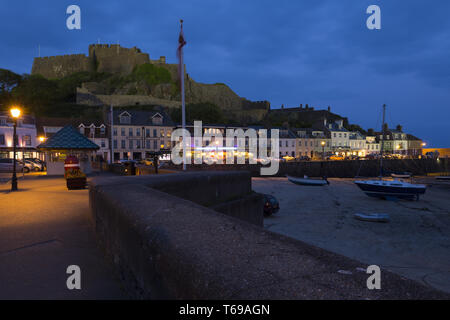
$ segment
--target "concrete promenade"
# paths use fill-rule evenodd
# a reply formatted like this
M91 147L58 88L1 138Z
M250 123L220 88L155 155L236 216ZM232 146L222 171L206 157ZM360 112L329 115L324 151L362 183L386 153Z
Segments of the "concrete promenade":
M26 176L19 179L19 192L10 192L10 183L0 182L0 299L126 299L119 282L114 276L112 269L106 262L101 251L98 247L89 219L88 190L67 190L64 178ZM81 290L68 290L66 286L67 277L66 270L69 265L78 265L81 269Z

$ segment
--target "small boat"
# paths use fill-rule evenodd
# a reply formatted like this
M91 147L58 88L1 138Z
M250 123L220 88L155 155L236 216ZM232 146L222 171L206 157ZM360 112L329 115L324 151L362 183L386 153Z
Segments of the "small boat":
M383 152L384 148L385 126L385 117L386 105L383 105L383 112L382 131L381 140L380 165L380 180L362 180L354 182L359 188L369 196L385 199L396 199L400 198L405 199L414 199L419 200L420 194L424 194L426 190L426 186L424 185L408 183L406 182L397 180L389 181L382 180L383 174ZM396 176L401 175L405 176L409 173L403 173Z
M371 213L367 214L363 213L355 213L354 216L355 219L363 221L374 222L381 222L385 223L390 221L390 217L388 214L378 213Z
M320 179L312 179L306 176L303 177L305 178L294 177L287 175L288 180L293 183L298 185L313 186L322 186L330 184L326 178Z
M419 200L419 196L425 193L426 189L426 185L417 184L413 184L402 181L395 180L391 181L379 180L365 180L363 181L355 181L356 185L369 196L381 198L386 199L394 198L411 199Z
M408 172L399 172L395 173L391 173L391 177L399 179L408 179L412 177L412 173Z

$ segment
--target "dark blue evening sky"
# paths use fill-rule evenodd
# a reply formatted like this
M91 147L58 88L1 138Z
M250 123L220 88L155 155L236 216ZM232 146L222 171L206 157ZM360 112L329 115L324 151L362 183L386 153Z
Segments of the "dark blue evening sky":
M0 15L0 27L2 38L0 45L0 68L7 68L19 73L30 73L33 59L38 53L38 44L41 48L41 56L78 53L87 53L89 43L119 43L126 47L138 46L153 59L163 55L174 64L180 18L185 19L185 61L189 75L197 81L208 83L222 82L228 84L237 94L252 100L269 100L275 109L282 104L292 107L307 103L320 109L330 105L333 111L366 128L381 128L381 107L384 102L388 105L387 120L391 127L401 123L405 130L422 138L431 146L449 147L450 109L450 0L388 0L322 0L318 1L294 0L284 1L246 0L200 0L178 1L169 0L86 1L74 0L8 1L2 0ZM66 27L66 7L74 3L81 7L81 30L69 31ZM381 7L382 29L370 31L366 26L366 8L373 3Z

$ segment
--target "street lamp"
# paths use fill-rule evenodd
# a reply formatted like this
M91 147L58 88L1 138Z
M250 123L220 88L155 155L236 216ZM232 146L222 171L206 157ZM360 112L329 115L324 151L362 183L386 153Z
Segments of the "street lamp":
M43 136L41 136L38 138L41 143L45 141L45 137Z
M321 142L322 150L322 160L324 160L324 149L326 142L324 141Z
M13 130L13 174L12 178L11 191L17 191L17 185L16 166L16 150L17 138L16 134L17 120L20 116L21 112L20 108L14 107L9 110L14 121Z

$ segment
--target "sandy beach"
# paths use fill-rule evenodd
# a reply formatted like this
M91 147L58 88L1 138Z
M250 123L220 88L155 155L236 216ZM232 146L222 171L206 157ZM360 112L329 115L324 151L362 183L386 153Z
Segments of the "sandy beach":
M253 191L274 195L280 202L280 211L273 216L265 218L264 226L268 230L285 235L368 264L374 264L398 274L446 292L450 292L450 186L434 185L429 186L425 195L418 201L387 201L368 197L353 183L353 179L330 179L330 186L320 187L299 186L291 183L285 178L252 178ZM353 213L388 213L391 219L390 223L377 223L360 221L353 218ZM425 178L421 182L432 183L433 179Z

